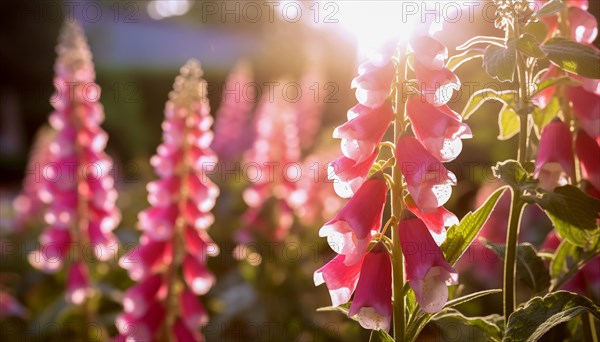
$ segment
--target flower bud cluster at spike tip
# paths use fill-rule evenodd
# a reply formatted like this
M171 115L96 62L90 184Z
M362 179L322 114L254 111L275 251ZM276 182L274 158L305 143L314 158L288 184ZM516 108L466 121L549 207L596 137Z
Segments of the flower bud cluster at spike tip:
M292 106L281 98L270 99L267 95L260 100L255 120L256 138L252 147L244 156L244 165L254 165L258 176L252 178L252 183L243 193L244 200L249 207L244 216L245 225L237 233L236 240L242 244L250 243L258 236L269 241L282 241L287 235L293 223L293 205L292 194L296 191L297 181L300 153L296 114ZM288 82L281 79L280 84Z
M126 291L123 302L124 312L117 319L117 327L122 338L130 338L136 340L158 340L162 334L170 334L178 338L185 336L186 341L202 341L203 337L198 332L208 319L206 310L196 296L205 294L215 282L215 277L206 266L206 256L217 254L217 248L206 232L213 220L211 212L220 190L205 176L205 163L215 164L217 158L209 147L212 141L210 108L206 96L206 82L201 78L202 71L198 62L191 60L181 69L181 73L176 79L165 109L165 120L163 124L163 140L151 162L160 178L148 184L148 200L152 206L139 214L139 228L143 231L138 248L120 259L120 265L128 271L130 277L138 283ZM172 326L164 326L166 322L173 322ZM184 279L178 279L181 272ZM178 302L182 305L172 305Z
M229 161L233 161L243 153L252 142L253 138L254 132L248 129L251 119L251 114L254 104L253 102L256 96L254 87L248 87L253 81L253 74L250 64L246 61L241 61L234 68L228 78L222 96L221 105L216 113L215 132L215 138L211 146L218 156L221 162Z
M67 299L76 304L82 304L90 293L87 265L83 262L81 252L75 251L73 264L69 264L65 259L71 247L89 243L94 246L95 257L104 262L116 254L117 239L112 232L120 222L120 214L115 205L117 194L114 188L114 181L110 173L112 161L104 152L107 140L107 135L100 126L104 118L102 105L97 102L99 95L99 87L94 83L95 73L91 54L80 25L75 21L68 21L63 28L57 49L58 57L55 66L55 82L61 89L72 88L68 96L54 96L57 100L51 104L55 109L48 120L55 131L45 147L44 163L49 166L43 176L52 181L42 181L36 184L37 195L47 206L44 217L48 226L39 239L42 248L29 254L29 261L35 268L51 273L59 271L66 262L69 268L67 280ZM49 244L54 244L52 248L44 248Z

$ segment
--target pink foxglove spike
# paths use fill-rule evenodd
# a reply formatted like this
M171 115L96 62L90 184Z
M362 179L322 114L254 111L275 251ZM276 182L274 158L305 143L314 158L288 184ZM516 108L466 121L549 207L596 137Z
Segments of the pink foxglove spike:
M248 129L251 119L251 112L256 101L256 86L252 84L254 83L251 65L246 61L240 61L233 69L228 77L223 90L221 104L215 115L216 116L215 129L215 138L211 146L222 162L229 162L234 160L247 150L248 146L252 143L254 132Z
M151 162L154 167L159 179L148 184L148 200L152 207L140 212L138 226L143 233L140 239L140 246L120 259L119 264L128 271L131 278L138 282L126 292L123 302L124 312L117 320L117 326L122 336L138 340L156 340L169 333L175 338L194 336L194 340L203 340L202 336L197 332L187 335L191 331L177 317L188 315L194 321L204 324L208 318L200 303L193 305L192 300L197 301L196 296L208 292L216 280L207 267L207 255L215 255L218 250L206 232L213 220L210 214L220 190L204 173L217 159L209 146L213 137L210 127L212 123L206 91L207 84L202 78L202 69L197 61L191 60L181 68L181 73L176 79L165 108L165 120L163 124L163 140ZM183 296L188 302L183 305L166 305L175 301ZM128 325L136 327L135 331L126 329ZM170 322L172 326L166 326L166 322Z

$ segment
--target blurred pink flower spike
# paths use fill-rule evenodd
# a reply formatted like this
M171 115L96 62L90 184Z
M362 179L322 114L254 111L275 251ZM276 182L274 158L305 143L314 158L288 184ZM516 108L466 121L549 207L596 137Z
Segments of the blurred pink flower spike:
M27 310L12 296L4 291L0 290L0 319L4 319L8 317L19 317L24 319L27 318L28 314Z
M411 136L404 136L399 139L396 146L396 150L397 162L401 169L407 183L408 190L421 213L425 214L433 212L446 203L450 197L452 191L451 186L456 184L456 179L455 175L444 167L441 162L429 153L417 139Z
M359 261L366 251L373 235L380 230L387 192L388 190L386 182L381 173L376 173L373 177L366 181L356 193L332 220L328 221L319 231L319 236L326 237L330 247L337 253L345 255L344 263L349 266Z
M375 247L364 256L361 271L353 301L349 309L348 316L351 317L355 316L362 327L366 329L389 331L392 313L392 269L390 257L384 246L379 242Z
M536 165L534 174L540 182L540 187L552 191L555 187L567 184L574 170L573 159L572 139L569 127L564 123L560 119L556 118L544 128L541 135L539 147L536 160Z
M457 284L458 278L458 274L448 263L444 258L442 251L435 242L429 231L423 222L417 218L409 218L401 221L398 228L400 238L402 245L402 251L405 257L406 278L415 293L418 302L422 310L428 313L434 313L440 311L445 304L448 298L448 291L447 286Z

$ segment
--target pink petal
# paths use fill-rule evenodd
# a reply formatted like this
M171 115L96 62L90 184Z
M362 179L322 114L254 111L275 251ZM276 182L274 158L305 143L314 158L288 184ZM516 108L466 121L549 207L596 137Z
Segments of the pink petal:
M354 299L348 313L349 318L356 315L361 326L366 329L389 331L392 312L392 285L391 262L390 257L385 248L380 243L369 252L364 258L359 279L356 288Z
M552 190L559 185L565 185L568 181L567 177L572 177L573 165L573 158L572 139L569 127L559 119L555 119L543 129L538 150L534 175L540 180L540 186L545 189Z
M353 160L343 156L331 162L328 166L328 178L333 181L335 191L340 197L349 198L358 190L363 183L378 155L378 151L376 149L364 162L358 163Z
M345 255L339 254L325 265L316 271L314 273L314 282L316 286L325 283L329 291L332 302L332 305L336 307L349 301L356 287L363 262L362 258L357 262L349 266L345 265Z

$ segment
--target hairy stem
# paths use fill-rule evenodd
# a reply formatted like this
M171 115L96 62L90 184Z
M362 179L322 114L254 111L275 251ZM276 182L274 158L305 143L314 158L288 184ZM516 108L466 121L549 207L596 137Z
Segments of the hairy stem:
M406 334L405 299L403 294L404 280L404 270L402 248L398 232L398 223L402 216L403 208L403 182L400 168L397 163L392 169L392 173L393 185L391 189L391 214L396 220L393 228L391 232L393 249L392 261L393 267L393 315L394 337L396 341L404 341ZM403 131L403 125L405 113L405 104L403 100L402 85L405 79L406 61L406 52L404 47L399 48L399 60L396 71L396 77L394 131L394 144L398 141Z
M506 245L504 263L503 296L504 315L505 325L516 306L516 264L518 237L523 209L526 203L521 199L521 189L512 189L511 208L507 230ZM520 124L518 155L518 161L523 166L528 160L527 156L529 136L529 115L530 111L528 85L529 81L527 65L523 55L517 50L517 63L516 68L517 80L519 87L519 98L517 112L519 116ZM518 39L521 33L520 24L517 15L513 23L513 30L509 29L508 36L513 35L512 39Z
M508 322L508 318L514 311L516 304L516 298L515 294L516 290L516 263L518 238L520 223L524 206L525 203L520 199L520 195L513 190L512 193L512 201L506 241L506 247L504 269L503 295L504 307L504 314L505 322Z

